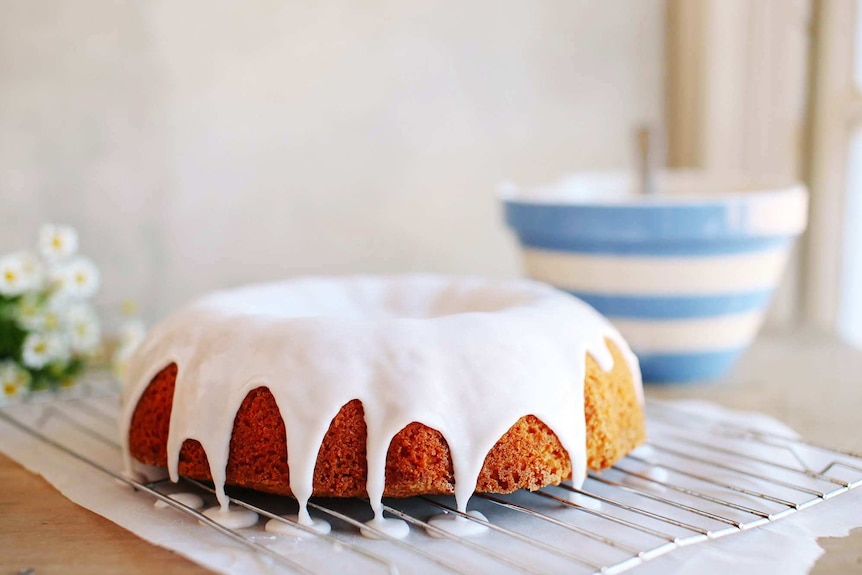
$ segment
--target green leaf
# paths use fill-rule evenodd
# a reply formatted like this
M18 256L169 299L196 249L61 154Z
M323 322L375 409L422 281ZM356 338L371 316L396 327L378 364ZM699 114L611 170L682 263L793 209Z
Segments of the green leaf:
M4 317L0 317L0 359L11 358L20 359L20 355L24 340L28 333L20 327L12 318Z

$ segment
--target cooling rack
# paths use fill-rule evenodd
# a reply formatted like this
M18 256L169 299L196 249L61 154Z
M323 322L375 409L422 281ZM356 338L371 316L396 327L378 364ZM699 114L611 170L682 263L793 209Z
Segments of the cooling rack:
M649 442L601 474L591 472L581 489L566 484L506 495L476 494L468 507L485 515L464 514L463 519L484 525L486 532L474 537L459 537L428 524L429 517L443 513L459 514L451 497L423 497L384 500L384 514L404 520L411 526L409 537L398 540L363 524L372 517L368 503L358 500L313 499L309 505L312 515L330 522L333 531L322 535L283 516L297 511L293 499L230 489L231 503L297 529L302 537L269 534L262 529L263 521L251 528L229 529L170 496L179 492L196 493L210 506L216 501L209 485L184 479L177 485L165 479L149 482L123 477L117 428L118 400L115 384L106 377L80 386L74 394L35 397L22 404L0 407L0 421L25 433L43 448L58 451L136 491L135 497L152 499L174 516L165 520L187 522L190 529L212 530L257 555L270 569L287 573L355 572L360 573L620 573L683 546L697 544L768 524L862 485L862 455L837 451L786 435L747 428L725 419L697 417L677 405L648 401ZM359 535L361 527L379 538L373 541Z

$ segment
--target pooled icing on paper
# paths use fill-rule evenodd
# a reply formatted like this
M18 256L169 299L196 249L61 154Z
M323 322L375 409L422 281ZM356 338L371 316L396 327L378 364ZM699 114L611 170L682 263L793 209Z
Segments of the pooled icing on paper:
M367 493L377 519L381 519L386 454L392 438L409 423L418 422L441 432L450 448L455 479L457 509L465 513L487 453L519 418L532 414L552 429L571 458L573 482L579 486L586 474L586 428L584 412L584 383L588 353L605 372L613 368L613 359L604 338L614 341L628 363L638 394L642 394L638 361L612 324L585 303L538 282L423 276L305 278L211 293L178 311L155 327L129 360L122 396L121 434L127 470L133 466L129 450L129 427L137 402L154 376L172 362L177 370L167 449L169 475L177 482L180 448L186 439L196 439L205 449L219 504L226 510L225 480L233 422L243 400L252 389L265 386L273 395L285 424L290 488L300 505L299 521L309 524L306 504L313 491L313 473L320 446L331 422L342 407L355 398L362 402L367 428Z

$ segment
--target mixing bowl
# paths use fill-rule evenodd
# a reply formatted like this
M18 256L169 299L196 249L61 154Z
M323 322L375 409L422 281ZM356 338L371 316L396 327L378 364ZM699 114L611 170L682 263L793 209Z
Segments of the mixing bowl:
M798 183L757 183L743 179L688 172L668 172L657 177L657 194L637 194L637 179L625 174L576 174L551 185L524 188L510 183L501 187L506 220L520 240L526 274L580 297L612 320L639 357L645 381L662 383L707 380L722 377L756 336L788 258L794 239L805 230L807 215L807 191Z

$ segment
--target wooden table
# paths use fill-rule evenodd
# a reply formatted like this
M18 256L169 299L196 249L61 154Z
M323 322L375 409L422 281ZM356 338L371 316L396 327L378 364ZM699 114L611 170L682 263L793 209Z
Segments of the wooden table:
M779 335L765 334L745 357L732 377L721 383L694 386L650 387L647 396L665 399L696 398L711 401L736 409L760 411L774 416L790 425L810 440L837 448L862 453L862 435L857 424L862 406L862 352L845 345L828 336L811 332ZM185 574L201 574L207 571L168 551L151 545L104 519L71 503L40 478L31 474L7 458L0 457L0 575L12 574L32 569L34 575L85 573L89 575L107 573L149 574L163 572ZM862 572L862 529L857 529L847 538L820 540L828 552L815 566L813 573L823 575Z

